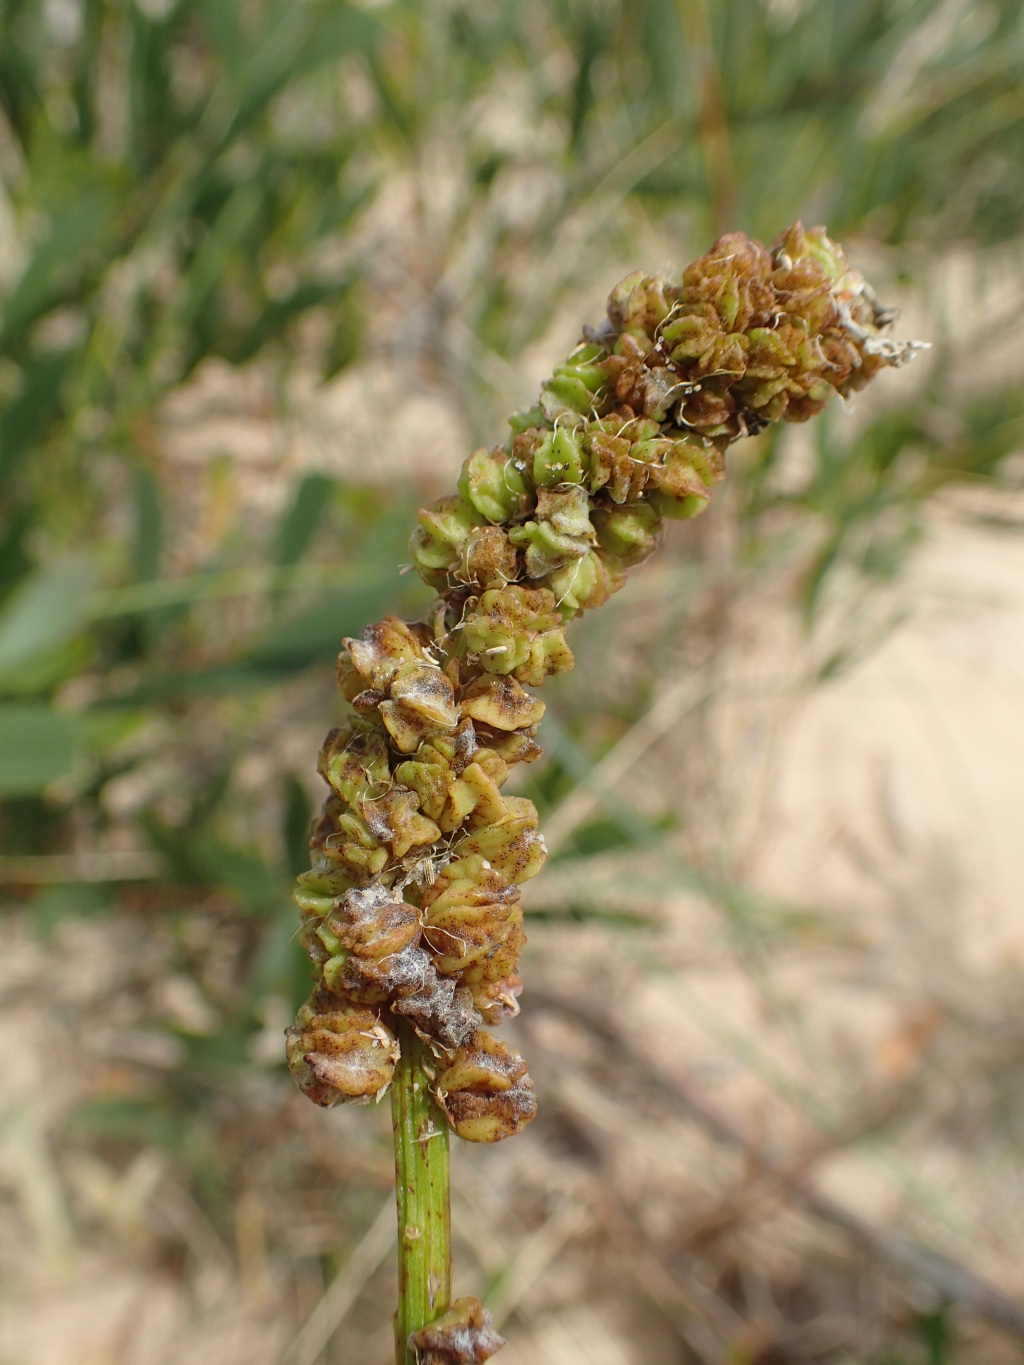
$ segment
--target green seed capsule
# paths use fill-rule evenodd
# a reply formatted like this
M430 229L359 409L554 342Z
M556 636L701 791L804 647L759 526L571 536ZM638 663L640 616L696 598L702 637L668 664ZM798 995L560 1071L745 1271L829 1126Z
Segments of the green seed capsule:
M531 491L522 471L510 455L499 448L492 451L478 450L464 462L458 485L461 498L475 513L493 523L506 523L528 507Z
M557 605L566 622L578 612L595 608L604 604L625 582L625 572L615 559L591 549L585 556L551 573L545 581L555 596Z
M533 456L533 480L538 489L556 488L568 484L579 484L583 477L583 453L577 433L563 424L544 437Z
M625 568L642 562L656 549L661 529L661 519L656 509L646 502L625 505L620 507L600 508L593 513L593 522L602 551L612 556Z

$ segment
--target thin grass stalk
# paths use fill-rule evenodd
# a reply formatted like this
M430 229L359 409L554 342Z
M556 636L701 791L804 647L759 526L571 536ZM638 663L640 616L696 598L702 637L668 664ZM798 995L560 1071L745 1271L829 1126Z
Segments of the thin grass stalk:
M429 1089L435 1074L430 1051L409 1024L399 1024L398 1033L401 1055L395 1070L392 1092L392 1110L395 1148L399 1291L395 1322L396 1365L416 1365L416 1353L409 1344L409 1337L447 1312L451 1305L451 1230L449 1180L449 1124Z

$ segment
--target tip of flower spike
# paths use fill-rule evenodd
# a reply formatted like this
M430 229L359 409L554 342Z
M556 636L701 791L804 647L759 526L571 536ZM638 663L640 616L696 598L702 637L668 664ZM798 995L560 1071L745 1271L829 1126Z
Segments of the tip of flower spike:
M849 304L841 297L837 298L837 307L843 328L858 344L864 355L878 359L885 365L898 368L909 362L920 351L932 348L930 342L911 339L898 339L880 335L880 330L895 321L896 311L880 305L869 286L864 281L861 297L865 298L872 310L874 317L870 328L859 324L854 318Z
M844 397L865 386L882 368L902 365L923 347L921 342L896 340L881 334L896 315L880 305L868 285L822 228L807 229L797 222L768 247L742 233L728 233L685 269L679 282L633 273L612 290L605 327L586 334L604 358L588 354L586 372L598 374L605 381L592 390L589 415L581 390L577 400L564 382L550 392L589 425L616 415L655 423L662 438L688 431L723 451L732 442L778 421L803 421L820 411L837 394Z
M798 220L793 226L780 235L772 245L771 254L775 270L799 273L802 262L808 262L821 271L834 301L840 328L854 341L862 355L894 368L904 366L918 351L930 348L931 343L917 340L903 340L881 335L898 318L898 310L882 304L871 286L859 271L849 265L842 247L827 236L826 228L819 226L808 229Z

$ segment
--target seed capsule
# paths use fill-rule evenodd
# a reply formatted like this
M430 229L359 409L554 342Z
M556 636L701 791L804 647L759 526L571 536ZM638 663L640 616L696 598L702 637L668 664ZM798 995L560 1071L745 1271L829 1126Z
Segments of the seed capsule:
M494 1142L516 1134L536 1115L537 1106L526 1064L518 1054L487 1032L480 1030L457 1051L450 1065L438 1073L436 1084L438 1097L458 1135L474 1142Z
M288 1064L299 1088L316 1103L324 1107L332 1107L339 1103L366 1103L390 1083L399 1054L398 1044L393 1034L372 1011L343 1005L328 992L321 989L315 992L300 1010L295 1025L286 1030Z
M408 1344L414 1352L418 1365L482 1365L507 1342L494 1330L492 1316L477 1299L465 1297L455 1300L450 1310L441 1318L409 1336Z

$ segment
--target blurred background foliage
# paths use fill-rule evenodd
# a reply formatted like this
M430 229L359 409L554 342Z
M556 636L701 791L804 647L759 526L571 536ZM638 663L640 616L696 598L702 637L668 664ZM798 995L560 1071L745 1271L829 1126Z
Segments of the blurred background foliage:
M174 1045L155 1069L75 1103L74 1140L163 1144L215 1222L229 1218L245 1148L224 1107L261 1069L286 1088L274 1040L307 985L289 903L289 879L305 865L317 734L333 716L329 677L340 639L386 611L414 612L425 596L397 570L418 498L442 492L471 442L501 440L506 412L529 402L539 376L626 268L682 264L730 227L769 239L795 217L826 224L929 331L933 352L849 424L834 412L806 432L766 435L741 455L713 526L673 540L642 601L671 594L653 632L652 668L618 671L610 688L582 667L553 698L548 757L529 790L546 811L593 785L594 765L648 706L662 642L700 633L707 610L771 567L785 578L810 632L808 676L830 677L887 627L863 605L872 583L892 579L919 535L923 503L952 480L1020 484L1024 389L1005 361L1014 319L999 310L1002 263L1021 248L1024 213L1024 17L1014 0L548 0L348 4L325 0L0 0L0 872L9 906L48 942L66 921L99 915L153 940L174 984L156 1018ZM736 925L761 925L763 908L693 850L672 845L673 817L606 801L570 830L556 857L578 859L622 845L658 849L666 875L711 893ZM423 393L443 404L448 464L421 457L413 423L404 464L382 454L388 408ZM239 385L270 456L260 465L195 441L195 421L221 422ZM307 405L346 380L370 402L370 420L347 427L343 408L310 443L288 446ZM969 261L970 289L994 290L994 306L964 327L940 312L934 281ZM599 663L622 613L581 627L580 658ZM948 1359L940 1318L924 1316L929 1361Z

